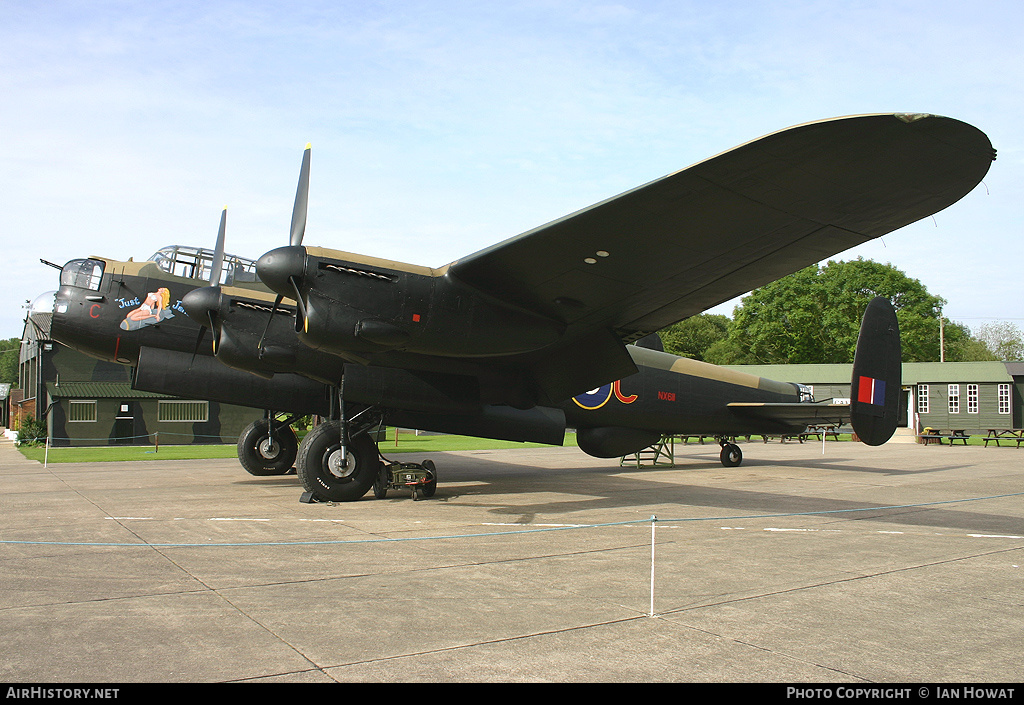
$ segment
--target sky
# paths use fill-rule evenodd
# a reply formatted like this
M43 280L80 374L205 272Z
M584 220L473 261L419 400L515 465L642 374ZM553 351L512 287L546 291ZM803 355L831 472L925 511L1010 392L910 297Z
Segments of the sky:
M0 0L0 339L21 336L26 302L58 287L58 272L39 261L59 263L90 255L141 260L168 244L213 247L222 208L227 207L227 251L252 259L287 242L302 150L312 143L311 186L305 244L436 267L776 130L822 118L878 112L934 113L964 120L987 132L999 154L983 184L951 208L836 257L888 261L946 300L945 316L973 328L995 319L1024 323L1019 242L1024 231L1024 3L1014 0L945 1L687 0L620 2L541 0L468 1L140 2ZM735 301L713 309L730 315Z

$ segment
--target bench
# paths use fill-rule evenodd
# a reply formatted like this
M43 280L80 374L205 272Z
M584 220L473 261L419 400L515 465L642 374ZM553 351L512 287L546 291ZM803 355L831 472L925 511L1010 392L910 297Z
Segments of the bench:
M942 439L947 439L950 446L959 441L966 447L967 441L971 436L963 430L952 430L948 433L944 433L938 429L926 428L924 433L918 434L918 438L926 445L935 442L942 446Z
M822 435L824 435L826 440L830 436L839 441L838 428L833 425L825 425L823 426L809 426L804 431L793 434L753 434L761 437L764 444L777 438L782 444L788 441L795 440L802 444L807 440L812 437L819 441L822 441ZM752 436L748 435L746 438L749 443Z
M834 425L830 425L813 426L809 426L798 437L801 443L813 436L817 440L826 440L830 435L837 441L839 440L838 433L838 428Z
M988 429L988 434L983 440L986 448L989 442L995 442L998 448L1001 441L1005 441L1009 443L1015 443L1018 448L1024 440L1024 430L1020 429Z

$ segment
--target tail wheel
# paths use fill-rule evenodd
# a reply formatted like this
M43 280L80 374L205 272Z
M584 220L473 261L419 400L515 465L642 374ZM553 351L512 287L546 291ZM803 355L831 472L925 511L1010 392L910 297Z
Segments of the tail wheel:
M727 467L735 467L740 465L742 461L742 453L740 448L736 444L730 443L726 443L722 445L720 457L722 464Z
M268 434L268 423L266 419L259 419L247 426L240 435L237 446L239 460L245 470L255 476L271 476L287 474L293 466L297 456L298 442L294 432L290 426L275 425L273 435Z
M299 449L296 467L298 476L305 490L312 493L321 500L341 502L358 500L369 490L378 474L380 463L375 442L367 434L361 434L350 440L343 458L341 450L341 427L339 421L330 421L318 426L306 436Z

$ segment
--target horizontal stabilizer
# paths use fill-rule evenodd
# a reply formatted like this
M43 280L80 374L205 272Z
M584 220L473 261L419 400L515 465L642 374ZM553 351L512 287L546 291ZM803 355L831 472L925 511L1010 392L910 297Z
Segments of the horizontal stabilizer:
M838 404L829 402L759 403L736 402L727 404L729 408L740 415L795 425L816 425L826 423L840 425L850 421L851 406L847 404Z

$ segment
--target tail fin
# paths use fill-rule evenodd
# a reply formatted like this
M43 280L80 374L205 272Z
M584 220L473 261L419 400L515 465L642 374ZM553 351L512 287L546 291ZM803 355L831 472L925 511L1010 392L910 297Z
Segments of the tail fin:
M858 340L853 367L851 393L851 425L862 442L874 446L884 444L894 433L898 419L898 408L901 386L901 349L899 329L895 311L888 299L876 296L869 304L865 312Z

